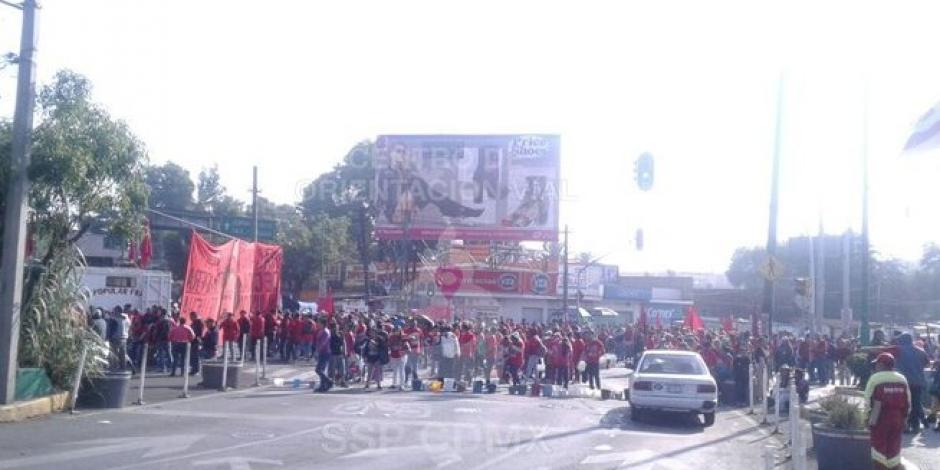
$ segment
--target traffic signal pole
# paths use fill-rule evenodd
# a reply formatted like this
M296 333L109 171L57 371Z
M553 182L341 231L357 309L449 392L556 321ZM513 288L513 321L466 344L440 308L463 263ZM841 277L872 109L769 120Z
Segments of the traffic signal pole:
M779 81L776 108L776 119L772 167L771 190L768 233L766 249L768 258L775 258L777 245L777 230L778 208L780 148L781 144L782 115L784 80L783 75ZM773 330L773 323L776 307L776 291L773 279L765 279L762 306L763 312L768 314L768 325L767 332L768 338L772 338Z
M6 208L4 218L2 264L0 278L0 404L12 404L15 397L15 381L18 363L17 357L24 272L29 185L28 172L31 150L31 137L35 96L35 64L34 57L37 41L37 5L35 0L25 0L21 6L23 16L18 66L17 89L11 148L10 178L7 182Z

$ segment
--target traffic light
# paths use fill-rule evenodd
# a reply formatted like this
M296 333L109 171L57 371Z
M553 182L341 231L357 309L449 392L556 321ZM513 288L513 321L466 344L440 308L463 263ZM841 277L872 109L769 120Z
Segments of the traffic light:
M654 180L654 163L652 155L648 153L642 153L637 159L634 166L635 174L635 179L640 190L644 191L648 191L652 188Z

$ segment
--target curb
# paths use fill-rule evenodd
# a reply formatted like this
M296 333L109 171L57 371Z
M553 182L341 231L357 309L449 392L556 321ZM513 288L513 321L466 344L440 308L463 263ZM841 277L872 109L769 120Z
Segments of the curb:
M60 392L48 396L26 401L16 403L0 407L0 423L10 423L17 422L37 417L44 416L59 412L67 408L69 404L69 392Z

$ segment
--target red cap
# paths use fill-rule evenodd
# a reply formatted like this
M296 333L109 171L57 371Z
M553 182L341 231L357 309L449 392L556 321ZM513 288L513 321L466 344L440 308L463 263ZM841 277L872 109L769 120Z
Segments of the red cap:
M890 353L886 352L881 352L872 363L875 364L880 364L892 369L894 368L895 364L895 360L894 356Z

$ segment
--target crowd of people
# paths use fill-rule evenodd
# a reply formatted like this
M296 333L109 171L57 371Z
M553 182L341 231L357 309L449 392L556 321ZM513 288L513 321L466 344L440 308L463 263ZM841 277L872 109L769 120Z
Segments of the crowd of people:
M913 402L918 403L925 392L935 397L931 417L940 412L940 389L927 387L923 372L933 359L935 376L940 375L938 341L927 335L918 337L898 332L889 340L883 331L876 331L871 345L863 348L857 338L778 332L771 337L721 329L690 329L681 325L649 327L644 325L600 326L563 322L535 323L500 318L435 320L416 314L389 315L372 312L311 312L227 313L218 320L202 318L196 311L185 317L174 303L169 311L157 305L141 313L129 306L113 308L109 313L95 308L90 326L111 344L116 366L138 369L146 350L151 367L168 374L184 373L183 362L187 343L190 347L190 374L199 374L201 361L222 358L254 360L256 352L263 349L268 359L286 362L310 362L319 376L317 391L359 384L364 387L408 389L421 378L448 378L467 383L475 379L517 385L530 380L567 387L573 383L583 383L592 389L601 388L601 363L620 362L629 367L647 349L679 349L699 352L718 384L722 403L747 404L749 366L764 367L770 362L781 377L795 377L803 401L810 384L855 385L863 389L871 371L850 367L850 358L863 352L870 362L879 352L891 351L910 386ZM929 424L922 407L913 406L908 429L912 433Z

